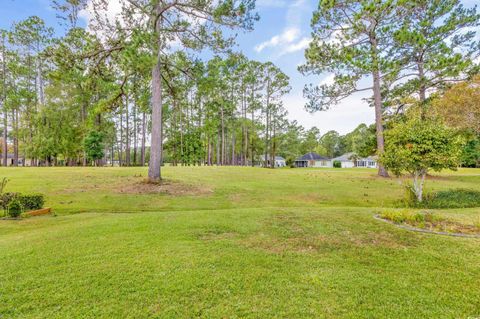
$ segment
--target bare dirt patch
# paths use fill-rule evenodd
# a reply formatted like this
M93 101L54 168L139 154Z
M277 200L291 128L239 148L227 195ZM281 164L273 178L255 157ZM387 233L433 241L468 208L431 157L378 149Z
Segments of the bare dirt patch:
M191 185L176 181L164 180L160 183L151 183L147 181L133 181L130 183L119 186L116 193L133 194L165 194L175 196L203 196L208 195L213 193L212 189L208 187L202 187Z

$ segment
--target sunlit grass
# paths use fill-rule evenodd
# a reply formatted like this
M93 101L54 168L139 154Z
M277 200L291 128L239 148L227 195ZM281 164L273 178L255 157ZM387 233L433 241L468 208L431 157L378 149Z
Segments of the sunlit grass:
M398 180L377 178L373 170L350 169L337 170L296 169L274 170L251 168L165 167L165 179L209 190L188 195L121 193L125 186L138 183L145 177L146 168L37 168L0 169L1 174L11 179L6 191L43 192L58 215L25 219L20 221L0 221L0 318L466 318L480 316L480 240L414 233L374 219L372 215L387 208L392 210L403 194L403 187ZM477 170L461 170L429 179L427 187L433 190L459 188L480 190L480 175ZM480 218L480 208L434 211L442 216L471 221Z

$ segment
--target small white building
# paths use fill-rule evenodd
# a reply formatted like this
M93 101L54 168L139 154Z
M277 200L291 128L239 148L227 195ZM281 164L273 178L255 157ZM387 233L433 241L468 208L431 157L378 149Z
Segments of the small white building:
M296 160L295 161L295 166L298 167L333 167L333 163L329 158L325 157L313 152L306 154Z
M354 153L347 153L332 159L332 165L333 167L333 163L337 161L341 163L341 167L344 168L351 168L355 167L366 168L377 168L378 166L376 157L372 156L371 156L364 158L359 157Z
M286 167L286 161L283 157L279 156L275 156L275 167ZM265 155L261 155L260 157L259 155L260 161L264 166L265 164ZM266 166L269 167L271 166L270 156L267 156L267 161Z

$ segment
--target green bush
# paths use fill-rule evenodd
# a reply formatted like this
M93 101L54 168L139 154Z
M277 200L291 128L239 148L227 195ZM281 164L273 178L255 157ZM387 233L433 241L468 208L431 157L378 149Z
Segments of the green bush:
M23 207L21 203L18 199L15 198L9 202L7 212L8 210L8 215L15 218L20 216L21 215L23 211Z
M428 194L425 199L422 203L417 203L417 207L432 208L461 208L480 207L480 193L479 191L464 189L455 189L453 190L446 190Z
M407 185L405 188L405 195L403 200L399 205L404 207L437 209L444 208L463 208L480 207L480 192L475 190L461 189L446 190L442 191L428 193L424 196L424 200L421 202L418 201L411 185Z
M19 194L18 199L26 211L27 210L35 210L43 208L45 201L44 195L40 194L32 194L30 195L20 195Z
M35 194L25 195L18 193L4 193L0 195L0 206L7 214L10 208L10 204L16 201L19 203L23 210L35 210L43 208L45 201L44 195L40 194Z
M333 162L333 167L336 168L340 168L342 167L341 162L341 161L336 160L334 161Z
M8 193L4 193L0 194L0 207L7 211L9 203L14 199L18 197L21 194L17 193L7 192Z

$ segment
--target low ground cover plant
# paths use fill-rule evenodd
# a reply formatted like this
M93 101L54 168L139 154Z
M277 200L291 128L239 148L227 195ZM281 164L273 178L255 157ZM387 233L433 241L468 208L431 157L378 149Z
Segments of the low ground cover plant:
M417 228L424 229L436 232L443 232L452 233L469 234L480 235L480 222L472 224L466 224L443 217L431 212L418 212L407 210L387 210L380 213L379 217L385 220L401 225L408 225Z
M469 189L453 189L427 193L422 202L418 201L414 192L411 186L407 186L406 189L405 198L402 206L417 208L428 208L432 209L451 208L465 208L480 207L480 191Z
M478 191L466 189L455 189L451 190L440 191L433 193L427 195L426 200L423 204L430 208L461 208L480 207L480 192Z

